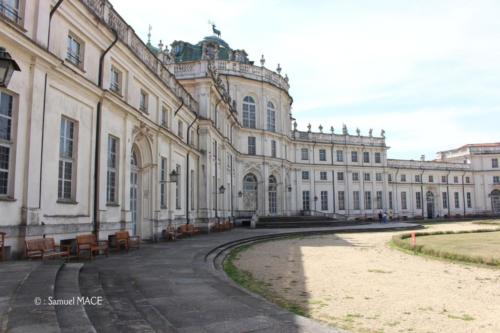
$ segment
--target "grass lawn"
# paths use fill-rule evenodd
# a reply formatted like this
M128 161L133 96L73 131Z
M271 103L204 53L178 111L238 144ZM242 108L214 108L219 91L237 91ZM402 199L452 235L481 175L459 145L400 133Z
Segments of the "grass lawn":
M422 252L434 253L438 256L443 256L452 259L462 260L462 258L482 258L484 263L500 262L500 231L494 232L485 232L477 233L471 232L467 233L447 234L417 236L416 241L417 246L422 246ZM407 238L402 241L410 246L411 239ZM475 260L469 260L474 262Z

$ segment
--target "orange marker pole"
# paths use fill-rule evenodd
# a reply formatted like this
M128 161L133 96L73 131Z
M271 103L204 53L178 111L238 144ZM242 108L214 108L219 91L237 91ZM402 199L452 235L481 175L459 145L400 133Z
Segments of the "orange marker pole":
M412 247L415 247L416 245L416 234L417 233L413 232L411 234L411 243Z

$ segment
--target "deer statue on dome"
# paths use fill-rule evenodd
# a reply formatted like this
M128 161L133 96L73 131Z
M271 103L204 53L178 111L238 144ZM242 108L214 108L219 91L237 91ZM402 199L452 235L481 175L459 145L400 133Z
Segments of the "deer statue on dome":
M213 34L217 36L219 38L220 38L221 32L220 30L216 29L216 26L214 22L210 21L209 22L209 23L212 27Z

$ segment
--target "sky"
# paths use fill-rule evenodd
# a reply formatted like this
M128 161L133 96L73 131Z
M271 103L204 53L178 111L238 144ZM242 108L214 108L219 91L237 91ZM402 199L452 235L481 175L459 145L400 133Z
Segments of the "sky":
M208 20L214 21L221 32L221 37L234 49L244 49L258 65L262 53L266 60L266 67L275 71L278 62L290 79L290 93L293 98L292 113L297 120L299 129L305 130L309 122L315 131L320 124L328 130L332 125L339 134L344 123L353 135L358 127L364 135L372 128L375 136L384 128L389 158L418 159L423 155L432 160L438 151L455 148L468 143L500 142L500 0L426 0L412 1L390 0L259 0L165 1L141 0L140 5L134 0L110 0L115 8L143 40L147 40L148 26L152 26L152 43L156 46L159 40L169 45L176 39L196 43L212 33Z

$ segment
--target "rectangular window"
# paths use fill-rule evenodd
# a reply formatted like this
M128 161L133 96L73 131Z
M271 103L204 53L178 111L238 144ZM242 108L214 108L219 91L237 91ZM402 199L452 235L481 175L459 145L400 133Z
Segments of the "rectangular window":
M326 150L324 149L320 149L319 152L319 157L320 161L326 161Z
M83 67L83 44L81 40L75 36L71 34L68 35L68 40L66 60L67 60L71 63L81 68Z
M194 175L195 177L195 171L193 170L191 170L190 181L190 209L193 210L195 209L195 180Z
M472 208L472 204L471 193L469 192L467 192L466 196L467 204L467 208Z
M113 66L111 67L110 80L110 90L120 95L121 95L122 87L121 89L122 83L122 75L120 71Z
M277 156L276 151L276 142L275 140L271 140L271 157L275 157L274 158Z
M392 182L392 174L388 174L388 182Z
M12 154L13 140L13 97L2 92L0 94L0 196L6 196L10 194L12 185L10 185L13 170L12 163L13 158Z
M20 6L20 0L1 0L0 3L0 15L19 25L20 25L22 20Z
M406 210L407 208L407 201L406 192L401 192L401 204L402 210Z
M343 162L344 158L343 160L343 151L341 150L337 150L336 153L337 158L337 162Z
M464 179L466 179L466 183L469 184L470 182L470 177L468 176Z
M353 209L356 210L360 210L360 195L359 191L354 191L353 194Z
M371 177L370 173L364 173L364 181L370 181Z
M417 192L415 193L416 203L416 207L417 209L421 209L422 207L422 203L421 192Z
M302 179L305 180L309 180L309 171L302 171Z
M364 209L367 210L372 209L372 203L371 196L371 192L364 192Z
M75 145L76 130L75 122L63 117L62 116L60 127L59 167L58 176L58 200L65 201L74 201L74 177L75 151L74 153Z
M496 168L500 167L498 165L498 160L497 158L493 158L492 161L492 168Z
M181 139L185 138L183 136L183 122L179 120L178 123L178 135Z
M338 209L341 210L345 210L345 192L343 191L338 191Z
M326 191L321 191L321 196L320 194L321 200L321 210L323 211L327 211L328 209L328 192Z
M363 152L363 162L366 163L370 163L370 157L369 152Z
M357 161L358 163L358 155L356 151L352 151L351 154L351 161L356 163Z
M310 192L308 191L304 191L302 192L303 206L303 210L306 211L310 211Z
M308 154L308 149L306 148L302 148L301 151L301 160L307 160L309 159Z
M117 198L118 176L118 161L119 141L116 137L109 135L108 138L108 150L107 173L107 204L117 204L118 202Z
M376 180L377 182L381 182L382 180L382 173L376 173Z
M432 175L429 175L428 177L428 181L429 183L433 183L434 181L434 179Z
M447 176L441 176L441 182L443 183L447 183Z
M458 176L454 176L454 183L458 183L459 181L459 180Z
M320 174L320 180L327 180L327 172L325 171L321 171Z
M167 187L167 159L163 157L161 158L160 173L160 207L163 209L167 208L166 185Z
M248 154L251 155L256 155L256 138L254 137L248 137Z
M383 198L382 200L383 192L381 191L377 191L376 194L376 203L377 207L375 208L380 209L384 208L383 207Z
M401 182L406 182L406 175L402 174L400 178L401 180Z
M161 126L166 127L168 126L168 109L166 107L162 107L161 116Z
M454 192L454 202L455 208L460 208L459 195L459 193L458 192Z
M181 176L181 166L177 164L176 167L177 178L176 185L176 209L181 209L181 186L180 182Z
M447 209L448 207L448 197L447 192L442 192L442 203L443 209Z
M393 194L391 190L388 194L388 199L389 209L393 209Z
M381 154L380 152L376 152L375 155L375 163L380 164L381 162Z
M352 175L352 180L355 181L359 181L359 173L357 172L353 172Z
M339 172L338 171L337 176L338 181L343 181L344 179L344 172Z
M145 91L141 89L140 94L139 109L143 112L147 113L148 111L148 95Z
M420 183L421 181L421 176L419 175L415 175L415 183Z
M500 182L500 176L493 176L493 183L495 184L499 184Z

